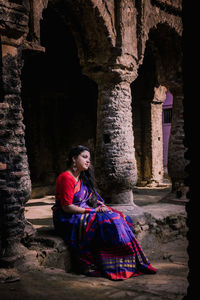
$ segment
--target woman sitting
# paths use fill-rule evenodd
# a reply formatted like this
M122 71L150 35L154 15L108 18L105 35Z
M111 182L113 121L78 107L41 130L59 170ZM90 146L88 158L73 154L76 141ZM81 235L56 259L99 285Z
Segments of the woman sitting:
M67 164L67 170L61 173L58 177L56 183L56 202L53 208L53 218L55 229L62 237L70 247L74 260L79 267L79 272L85 274L92 276L103 276L113 280L125 279L142 274L152 274L156 273L156 269L152 267L150 263L136 239L133 232L133 224L131 218L116 210L105 205L104 201L96 191L94 178L90 161L90 153L89 149L83 146L76 146L70 151Z

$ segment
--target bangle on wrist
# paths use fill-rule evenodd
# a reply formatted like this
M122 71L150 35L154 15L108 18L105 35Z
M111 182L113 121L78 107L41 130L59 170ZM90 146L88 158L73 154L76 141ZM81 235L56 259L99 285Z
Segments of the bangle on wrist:
M85 208L85 213L87 213L91 212L92 209L90 208Z

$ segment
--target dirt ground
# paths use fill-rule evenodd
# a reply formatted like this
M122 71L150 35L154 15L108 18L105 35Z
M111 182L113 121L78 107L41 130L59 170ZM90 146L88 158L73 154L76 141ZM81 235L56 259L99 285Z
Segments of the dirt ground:
M21 300L25 299L32 300L91 300L110 300L114 299L129 300L148 300L193 299L188 297L188 271L189 273L188 262L189 257L187 252L188 244L187 237L179 236L178 237L165 243L161 243L145 252L150 260L153 266L159 270L155 275L144 275L132 278L122 281L112 281L108 279L99 277L95 278L69 273L62 269L51 267L29 268L29 270L1 269L0 282L0 300ZM51 226L50 206L52 205L51 197L44 199L33 199L26 208L26 216L34 225L36 229ZM159 202L159 194L152 194L143 196L138 194L135 200L139 203L151 204ZM177 211L182 209L178 204ZM163 198L163 191L160 194Z
M157 274L153 275L144 275L128 279L124 281L113 281L103 278L94 278L68 273L63 270L54 268L42 268L39 270L33 270L28 272L12 273L8 281L0 284L0 290L1 300L16 300L20 299L39 300L47 299L52 300L90 300L94 299L98 300L105 299L148 300L183 299L187 294L188 282L187 278L188 274L187 240L181 239L173 242L162 245L162 249L157 250L163 253L162 259L157 261L153 258L152 263L158 270Z

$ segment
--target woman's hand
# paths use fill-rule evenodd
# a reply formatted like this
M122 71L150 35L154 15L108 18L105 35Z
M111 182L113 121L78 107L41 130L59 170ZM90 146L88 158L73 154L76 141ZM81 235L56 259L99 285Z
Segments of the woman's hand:
M103 205L101 206L100 206L96 208L96 212L105 212L109 210L109 208L107 206Z

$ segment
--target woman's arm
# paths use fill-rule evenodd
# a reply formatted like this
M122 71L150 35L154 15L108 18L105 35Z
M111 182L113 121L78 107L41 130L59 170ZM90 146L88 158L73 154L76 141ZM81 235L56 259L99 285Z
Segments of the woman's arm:
M82 214L86 213L90 211L90 209L87 209L76 206L72 204L66 206L62 206L63 211L67 213L76 214Z
M71 205L63 206L62 207L63 211L67 213L76 214L82 214L90 212L92 210L89 208L84 208L78 207L72 204ZM98 207L94 210L97 212L104 212L109 210L109 208L103 205Z

